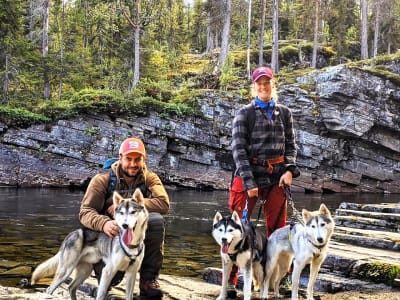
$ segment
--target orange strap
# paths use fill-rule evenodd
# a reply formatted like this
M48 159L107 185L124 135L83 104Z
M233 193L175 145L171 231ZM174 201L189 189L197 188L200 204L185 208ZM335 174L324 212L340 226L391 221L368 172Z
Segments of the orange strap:
M269 159L263 160L259 160L255 157L254 156L251 160L252 164L258 165L262 165L267 166L267 172L270 174L272 174L274 168L273 165L276 164L281 163L285 161L284 156L278 156L280 157Z

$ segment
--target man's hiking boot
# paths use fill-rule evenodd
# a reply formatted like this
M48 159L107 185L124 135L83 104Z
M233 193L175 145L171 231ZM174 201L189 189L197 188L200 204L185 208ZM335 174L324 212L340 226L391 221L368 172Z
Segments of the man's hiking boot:
M142 279L140 279L140 296L152 297L161 298L163 297L163 293L157 280L155 279L148 280Z

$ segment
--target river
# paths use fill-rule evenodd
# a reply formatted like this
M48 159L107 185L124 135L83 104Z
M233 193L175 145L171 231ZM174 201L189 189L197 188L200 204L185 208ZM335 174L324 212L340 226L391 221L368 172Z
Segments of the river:
M81 200L83 195L83 191L71 191L67 189L31 188L0 188L0 285L13 286L23 277L30 277L26 274L3 275L2 272L19 267L28 267L32 268L55 253L67 233L79 226L78 213ZM219 248L211 236L212 221L216 211L221 211L224 215L228 213L227 204L228 192L222 191L209 192L189 190L168 190L171 200L171 209L169 214L166 218L167 226L165 245L165 258L162 273L183 276L197 277L201 278L204 267L220 267ZM311 210L317 209L321 203L325 203L333 214L341 202L372 203L390 203L399 202L399 195L366 194L314 194L292 193L296 209L300 210L304 208ZM252 217L258 218L258 205Z

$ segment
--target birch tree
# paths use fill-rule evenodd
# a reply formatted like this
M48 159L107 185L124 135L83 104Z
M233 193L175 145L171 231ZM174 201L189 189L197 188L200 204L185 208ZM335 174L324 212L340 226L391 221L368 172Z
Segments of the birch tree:
M375 18L374 31L373 50L373 57L375 58L377 55L378 51L379 33L380 29L381 7L381 1L379 0L375 0Z
M223 0L221 1L225 1L225 6L224 23L223 27L221 45L221 49L218 60L216 71L216 73L219 73L224 65L226 61L228 55L229 47L230 24L231 20L231 0Z
M120 2L120 9L127 20L133 29L133 49L134 53L133 72L133 77L132 81L130 85L130 89L134 89L139 82L140 78L140 20L140 0L133 0L133 5L131 8L130 15L134 17L133 21Z
M319 10L320 4L320 0L315 0L315 12L314 23L314 34L313 49L311 66L312 68L316 68L317 59L317 55L319 44L318 46L319 27L319 17L320 13Z
M368 0L362 0L361 5L361 59L368 59Z
M140 0L134 0L134 11L135 15L134 30L134 69L133 84L132 82L133 87L136 87L139 82L140 78Z
M271 63L271 67L273 71L274 72L278 72L279 68L279 60L278 56L279 52L279 44L278 46L279 38L279 1L277 0L273 0L273 8L272 29L272 48Z
M259 66L260 66L264 65L264 61L263 57L264 51L264 43L265 25L266 6L266 0L262 0L262 10L261 19L260 36L259 53L259 57L258 62Z
M247 75L250 80L251 74L250 55L251 51L251 27L252 1L250 0L248 0L248 16L247 35Z
M43 15L42 42L42 56L45 62L44 73L44 99L49 99L51 93L50 89L49 72L46 60L48 56L49 46L49 39L48 35L49 27L49 8L50 0L44 0L43 3Z

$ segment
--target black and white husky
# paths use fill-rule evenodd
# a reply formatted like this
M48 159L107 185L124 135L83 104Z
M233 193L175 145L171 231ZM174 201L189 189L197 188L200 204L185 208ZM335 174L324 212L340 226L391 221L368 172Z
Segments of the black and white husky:
M320 268L327 255L328 245L334 230L334 221L328 208L323 203L318 210L311 212L305 209L302 210L302 217L305 225L297 224L292 227L289 225L274 231L268 239L265 286L268 287L271 285L274 289L275 297L280 297L279 292L279 284L281 280L287 272L293 260L292 283L292 300L298 300L298 295L299 283L301 272L307 264L310 264L310 275L307 288L307 300L313 299L313 288ZM260 298L268 298L268 288L266 288Z
M252 277L255 282L255 288L260 287L261 294L264 289L263 285L265 265L265 257L266 239L265 235L262 231L255 228L250 224L242 221L235 210L230 217L224 217L217 211L213 221L212 235L216 241L220 246L220 252L222 263L222 276L221 291L218 300L222 300L227 298L227 286L230 273L234 264L238 266L243 275L243 290L244 300L250 300L251 296Z
M126 284L126 299L132 300L133 295L136 275L141 265L144 255L144 240L147 227L148 217L148 212L144 206L144 201L142 193L137 189L132 198L124 198L114 191L113 198L115 210L115 219L119 227L120 234L114 238L110 238L104 233L95 234L94 238L88 237L95 232L81 229L76 230L70 233L64 240L57 254L41 264L36 268L32 275L31 284L37 283L40 278L54 276L52 283L47 289L47 293L52 294L58 286L68 278L75 269L75 277L69 286L70 295L72 300L76 300L76 291L78 287L91 273L93 268L92 265L102 260L105 264L102 273L97 294L96 300L102 300L106 298L108 288L114 275L119 271L125 272Z

